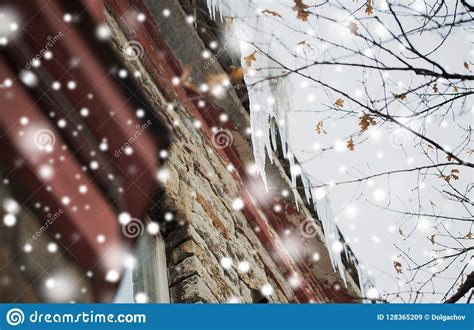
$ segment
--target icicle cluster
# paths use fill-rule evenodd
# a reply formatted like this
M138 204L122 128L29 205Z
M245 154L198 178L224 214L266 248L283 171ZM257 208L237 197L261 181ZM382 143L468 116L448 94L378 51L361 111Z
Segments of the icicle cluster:
M216 11L217 12L219 12L220 18L222 21L222 4L221 0L207 0L207 5L210 15L211 18L215 20Z
M287 138L287 115L295 110L290 95L294 95L291 89L291 84L287 84L287 77L276 78L274 72L270 68L276 63L270 63L268 58L263 56L256 59L254 65L259 67L258 74L247 72L244 76L246 86L253 86L248 88L253 149L256 168L266 185L265 165L267 157L273 164L273 153L277 148L276 136L278 132L285 159L289 161L292 190L297 200L297 177L301 178L308 203L313 205L321 221L333 269L338 272L346 285L345 269L342 259L342 253L355 265L358 272L360 290L365 293L370 286L370 282L364 268L357 260L345 244L338 230L331 207L327 198L317 200L313 197L315 194L310 181L307 176L297 163L297 160L289 145ZM229 1L222 4L220 0L208 0L208 6L211 17L215 19L216 11L222 16L234 17L234 29L241 46L241 59L242 67L245 67L245 55L250 52L247 48L249 44L242 40L252 39L252 43L259 45L265 45L268 37L272 32L270 27L257 18L250 22L248 18L253 16L255 11L248 3ZM245 24L238 17L247 17ZM265 78L274 77L270 80Z

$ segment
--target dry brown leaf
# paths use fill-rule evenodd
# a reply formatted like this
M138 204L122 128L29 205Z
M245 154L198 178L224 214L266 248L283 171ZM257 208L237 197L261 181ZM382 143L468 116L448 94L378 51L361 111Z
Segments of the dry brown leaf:
M433 246L435 244L435 240L436 234L432 234L434 235L431 235L430 240Z
M319 136L322 133L327 134L326 130L325 132L323 125L324 126L322 121L319 121L317 124L315 129Z
M252 64L255 60L256 62L256 51L253 52L247 56L244 57L244 59L246 67L251 67Z
M401 227L399 229L399 233L401 236L405 236L403 231Z
M229 77L232 83L235 84L241 84L243 80L244 75L244 71L242 67L236 67L232 65L229 68Z
M261 12L264 14L269 14L275 17L282 17L278 12L267 9L266 9Z
M439 90L436 82L433 86L433 91L436 93L438 93Z
M366 4L365 13L369 16L373 14L373 11L372 0L368 0Z
M234 18L232 17L226 17L225 20L225 29L228 31L232 29L234 21Z
M466 62L464 62L464 68L468 70L469 70L469 64Z
M344 105L344 100L340 98L339 98L335 101L335 105L338 107L342 108Z
M307 43L304 39L303 41L301 41L296 45L303 47L307 47L311 49L312 49L314 48L310 45L312 44Z
M350 21L348 27L351 33L357 36L361 35L359 34L358 25L354 22L351 21L351 23Z
M360 117L359 122L359 126L360 126L362 131L366 131L371 125L373 126L377 124L375 120L368 114L365 114L365 113Z
M458 93L459 90L457 86L455 85L453 85L454 92L457 93Z
M227 85L228 84L230 79L228 75L224 73L220 73L218 74L211 74L207 76L206 83L208 86L209 91L211 91L217 86Z
M459 180L459 170L457 169L452 169L451 172L451 178L455 180Z
M351 137L347 142L347 147L350 151L354 151L355 147L354 142L353 144L353 140Z
M465 237L469 239L472 239L473 238L473 234L471 230L470 230L468 234L467 233Z
M309 8L310 6L302 2L304 1L300 0L294 0L295 6L292 7L293 10L297 12L297 14L296 18L303 21L307 21L309 14L305 9Z
M406 98L406 94L399 94L392 92L392 94L395 98L401 100L399 101L404 101Z
M442 174L437 177L444 179L447 183L448 182L452 179L455 180L459 180L459 175L460 171L457 169L452 169L449 175L444 175Z
M398 273L402 273L402 266L400 262L396 260L394 261L393 262L394 267L397 272Z

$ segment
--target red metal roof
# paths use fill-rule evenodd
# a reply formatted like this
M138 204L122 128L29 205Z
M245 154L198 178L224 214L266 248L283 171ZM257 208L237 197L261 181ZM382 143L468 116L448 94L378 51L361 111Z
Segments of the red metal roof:
M152 196L157 184L155 178L159 163L158 152L168 146L169 142L166 130L147 109L147 103L137 101L138 87L117 76L121 66L105 41L99 42L95 35L86 35L79 27L86 22L100 24L102 5L100 1L92 1L84 7L74 4L73 20L81 20L81 24L73 24L63 17L68 10L61 7L61 1L48 1L34 0L26 4L14 0L1 3L18 15L22 27L0 52L0 80L10 79L13 83L0 89L0 144L2 152L1 165L4 174L20 199L43 223L47 218L43 209L35 208L35 204L47 205L52 213L61 209L64 213L51 226L53 232L62 234L62 242L69 246L68 251L85 270L93 269L97 298L101 300L114 290L117 284L104 281L107 271L113 268L121 274L120 260L110 262L109 250L134 241L124 235L117 219L121 212L133 218L143 219L146 212L153 203ZM97 235L105 235L105 242L98 242ZM31 61L36 57L40 60L40 66ZM44 55L49 50L53 56Z

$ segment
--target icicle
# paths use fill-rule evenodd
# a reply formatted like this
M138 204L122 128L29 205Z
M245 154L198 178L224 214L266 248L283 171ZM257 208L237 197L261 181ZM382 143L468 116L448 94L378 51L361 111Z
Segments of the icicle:
M342 243L340 237L339 232L334 220L334 216L331 208L327 199L325 198L316 203L316 209L320 220L321 220L326 240L326 243L330 257L332 265L334 270L338 270L341 277L346 285L347 285L345 274L344 270L345 270L341 255L343 251L339 251L339 247Z
M221 0L207 0L207 5L211 19L215 20L216 11L219 12L220 19L221 21L223 20L222 11L222 4Z
M312 199L311 184L311 183L307 176L306 176L303 171L301 174L301 178L302 180L306 198L308 203L310 204L311 203L310 200Z

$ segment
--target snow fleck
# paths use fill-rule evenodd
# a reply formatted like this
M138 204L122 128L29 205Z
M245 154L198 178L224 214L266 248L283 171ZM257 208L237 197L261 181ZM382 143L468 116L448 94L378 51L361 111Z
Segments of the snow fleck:
M3 200L3 207L6 212L14 214L18 214L19 210L20 212L20 208L19 204L13 199L8 197Z
M374 200L378 202L383 202L385 199L386 198L386 194L384 190L379 188L374 191L373 196Z
M13 227L17 223L17 219L15 215L10 213L8 213L4 215L3 220L4 225L8 227Z
M149 222L147 226L147 232L151 235L157 235L159 233L160 229L160 227L158 223L156 222Z
M233 264L232 259L231 259L227 257L222 257L220 261L220 266L221 264L222 268L226 270L231 268L232 264Z
M270 284L266 284L261 288L261 292L263 296L267 297L273 294L274 290L272 286Z
M238 264L238 271L242 273L246 273L249 272L250 268L250 263L247 261L243 261Z
M245 205L242 199L241 198L237 198L233 200L232 204L232 208L235 210L241 210L243 209Z
M118 271L114 270L110 270L106 272L105 280L108 282L114 283L116 282L120 279L120 275Z
M37 77L32 71L28 70L24 70L20 72L19 76L21 81L28 87L34 87L38 83L38 79Z
M119 214L118 219L120 224L124 225L128 224L131 220L131 218L130 214L126 212L123 212Z
M142 304L147 303L149 302L149 298L146 293L142 292L139 292L134 295L134 302Z
M56 243L52 242L50 242L49 244L48 242L47 249L49 253L56 253L58 251L58 247Z

